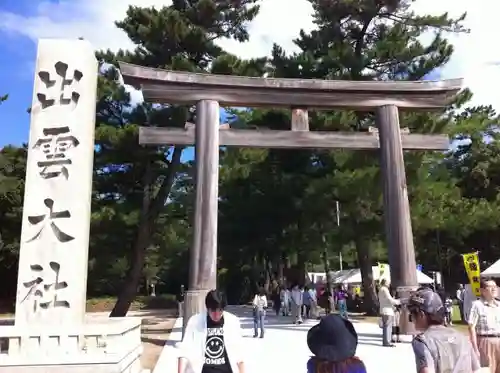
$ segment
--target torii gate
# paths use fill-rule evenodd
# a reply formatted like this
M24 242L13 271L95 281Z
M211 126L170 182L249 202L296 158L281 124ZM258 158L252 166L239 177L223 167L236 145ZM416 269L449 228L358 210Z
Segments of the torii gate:
M416 265L403 156L403 150L448 150L449 141L446 135L429 135L400 133L398 110L433 110L443 108L456 96L462 85L462 79L435 81L340 81L304 79L278 79L177 72L119 63L126 84L141 88L145 101L188 105L197 103L196 127L188 126L184 129L141 127L138 141L144 145L194 145L196 165L196 195L193 245L190 249L190 271L188 289L185 300L184 326L189 317L204 308L204 298L207 291L216 287L217 265L218 171L220 146L276 148L380 149L382 174L386 233L391 271L391 282L395 285L400 296L404 298L417 287ZM291 131L222 129L219 122L219 104L229 107L247 107L292 108ZM334 108L376 112L377 136L369 132L309 132L308 109L330 110ZM404 332L412 332L412 325L406 322L402 324Z

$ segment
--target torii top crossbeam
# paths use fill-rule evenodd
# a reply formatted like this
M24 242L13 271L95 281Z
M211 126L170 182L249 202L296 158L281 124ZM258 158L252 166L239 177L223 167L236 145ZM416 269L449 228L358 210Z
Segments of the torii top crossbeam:
M146 101L162 103L193 103L205 99L216 100L222 105L241 107L306 107L310 109L323 109L340 108L353 109L358 111L371 110L384 105L396 105L399 109L422 110L430 110L445 107L462 87L462 79L456 79L436 81L365 81L263 78L170 71L133 65L120 62L120 68L126 84L141 88Z
M429 110L441 108L449 103L460 89L462 80L458 79L439 81L407 82L375 81L338 81L303 79L281 79L218 75L168 71L120 63L121 70L125 83L141 88L146 102L189 104L211 99L227 106L303 108L301 115L298 110L294 110L292 117L296 114L303 117L298 120L292 120L291 131L249 130L221 131L218 144L226 146L270 147L279 148L322 148L375 149L380 147L378 135L372 133L362 132L309 132L307 110L312 108L327 109L338 108L366 111L389 105L408 110ZM165 145L170 144L195 145L195 134L193 128L179 129L142 127L140 131L140 143L144 145ZM446 135L402 134L401 139L403 148L409 150L446 150L450 144Z

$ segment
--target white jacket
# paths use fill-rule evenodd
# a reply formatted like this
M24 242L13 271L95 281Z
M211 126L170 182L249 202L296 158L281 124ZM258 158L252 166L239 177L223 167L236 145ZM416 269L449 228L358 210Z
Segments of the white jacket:
M299 306L303 304L303 292L299 289L292 289L291 293L291 297L292 301L295 305L299 305Z
M256 294L252 303L254 307L261 311L266 309L268 305L267 297L265 295L261 296L257 294L257 296Z
M388 288L385 286L381 286L379 290L378 294L380 309L380 314L382 315L386 315L393 316L394 314L394 306L400 304L399 300L392 297L390 293Z
M177 346L180 358L185 358L188 360L187 371L193 373L201 373L205 359L205 347L207 336L207 311L191 316L187 323L183 340ZM243 362L243 354L242 331L238 317L228 312L224 311L223 315L224 319L224 324L223 328L224 334L224 342L229 362L231 366L233 373L239 373L238 363Z

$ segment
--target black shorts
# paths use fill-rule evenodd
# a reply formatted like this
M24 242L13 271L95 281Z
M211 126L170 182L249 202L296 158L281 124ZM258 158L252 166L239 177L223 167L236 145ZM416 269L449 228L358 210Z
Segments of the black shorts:
M400 327L398 326L396 326L392 328L392 334L396 334L396 335L400 334Z

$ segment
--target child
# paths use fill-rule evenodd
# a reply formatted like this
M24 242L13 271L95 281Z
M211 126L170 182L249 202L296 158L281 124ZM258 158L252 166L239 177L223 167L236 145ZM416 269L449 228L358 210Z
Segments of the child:
M400 337L400 323L401 307L400 305L396 305L395 307L394 305L394 316L392 332L392 343L399 343L401 342Z
M446 295L445 302L445 325L450 326L452 326L452 317L453 301L450 296L451 295Z

